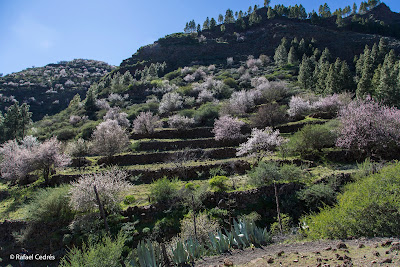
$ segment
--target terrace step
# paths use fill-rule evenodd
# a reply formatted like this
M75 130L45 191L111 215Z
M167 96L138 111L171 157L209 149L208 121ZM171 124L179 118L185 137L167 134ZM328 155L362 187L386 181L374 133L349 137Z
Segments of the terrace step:
M157 163L179 161L179 159L188 158L193 160L214 159L219 159L234 158L236 155L236 148L232 147L225 147L221 148L201 149L193 149L182 151L160 152L147 153L139 154L130 154L113 156L109 158L105 157L99 159L97 164L117 165L122 166L137 165L152 164Z
M203 138L201 139L194 139L171 141L161 141L157 140L143 141L138 141L139 143L136 149L139 151L161 151L176 150L188 148L194 149L197 148L204 149L209 148L228 147L237 146L241 143L246 141L245 138L229 141L217 141L213 138Z
M175 138L188 139L209 138L214 136L215 135L211 132L213 128L211 127L195 127L197 128L186 129L188 130L168 129L164 129L156 130L154 133L150 134L140 134L132 133L131 135L131 139L136 139L134 140L143 139L177 139Z

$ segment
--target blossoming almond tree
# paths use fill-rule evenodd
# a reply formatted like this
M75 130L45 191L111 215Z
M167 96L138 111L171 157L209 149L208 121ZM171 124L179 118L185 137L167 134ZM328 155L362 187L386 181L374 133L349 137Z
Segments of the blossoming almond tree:
M82 174L78 181L72 183L72 187L70 191L70 205L76 210L85 212L99 209L100 214L104 221L106 230L109 231L106 216L118 209L118 205L123 199L123 192L124 192L130 189L131 185L127 180L128 174L124 171L112 167L112 169L99 173Z
M251 137L244 143L240 144L236 154L238 156L248 155L256 157L258 163L267 155L271 153L277 147L281 145L285 142L284 138L280 136L279 130L274 130L270 127L266 127L264 130L253 128L251 133Z
M399 153L400 143L400 110L381 105L370 98L364 100L357 100L352 102L347 106L342 109L339 113L339 118L341 122L341 126L336 144L337 146L355 151L368 156L375 156L382 157L395 153Z
M226 115L219 118L219 119L215 121L213 130L212 131L215 135L215 140L219 141L222 140L233 140L242 137L241 130L241 128L245 123L241 121L236 118L234 118L229 115Z

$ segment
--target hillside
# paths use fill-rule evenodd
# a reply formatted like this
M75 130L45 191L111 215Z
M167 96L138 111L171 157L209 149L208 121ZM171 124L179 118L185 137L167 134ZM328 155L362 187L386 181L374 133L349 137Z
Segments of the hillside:
M78 94L82 97L86 96L86 92L90 85L98 81L105 75L111 71L114 67L100 61L80 59L76 59L71 61L66 61L50 64L43 67L34 67L18 72L10 74L0 78L0 110L4 113L5 109L16 101L23 103L28 103L30 106L30 110L33 114L32 119L35 121L39 120L46 115L53 115L65 109L74 95Z
M333 17L320 19L313 23L310 19L304 20L292 19L285 17L276 17L272 19L267 18L267 8L261 8L256 11L262 18L261 22L245 29L238 29L235 24L225 24L226 29L223 33L219 28L212 30L204 30L199 33L187 34L176 34L168 35L149 45L142 47L130 58L123 61L120 66L122 74L128 69L133 73L147 64L166 61L169 70L197 64L204 65L210 64L223 63L227 57L233 57L242 60L249 55L257 56L264 54L272 57L283 36L290 40L295 38L308 40L315 39L316 47L322 50L326 47L330 50L334 58L338 57L351 62L355 55L360 54L366 45L372 46L374 43L378 43L381 36L387 36L388 47L400 53L400 45L399 36L396 38L381 32L377 29L375 34L372 26L358 22L352 22L354 15L345 18L346 26L338 28ZM382 23L395 32L400 26L400 14L392 11L383 3L359 17L369 19L371 24L378 24ZM369 30L373 33L362 33Z
M388 243L387 238L400 235L400 40L392 30L397 28L399 15L377 1L369 1L367 10L351 15L326 13L306 15L299 6L249 9L248 14L235 20L232 10L226 12L225 22L197 32L195 23L184 33L171 34L139 50L115 68L97 61L76 60L27 70L1 78L8 91L21 101L28 101L37 121L31 124L26 106L13 105L0 118L0 134L6 133L0 151L0 264L18 264L11 256L23 250L54 256L54 260L32 262L32 266L105 266L158 266L215 265L226 259L247 266L264 266L268 264L367 264L372 261L383 262L387 258L398 264L398 242ZM336 246L338 241L316 241L321 239L346 240L347 248ZM14 98L4 94L5 105L11 104ZM39 95L29 101L31 93Z

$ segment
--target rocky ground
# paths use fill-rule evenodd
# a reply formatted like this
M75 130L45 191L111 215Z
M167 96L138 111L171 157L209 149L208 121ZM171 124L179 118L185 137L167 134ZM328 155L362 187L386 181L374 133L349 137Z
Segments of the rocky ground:
M235 250L228 254L205 258L197 262L194 266L243 266L250 267L273 266L373 266L400 266L400 239L396 238L374 238L370 239L362 238L363 239L343 240L328 240L307 242L285 243L275 243L265 247L241 250Z

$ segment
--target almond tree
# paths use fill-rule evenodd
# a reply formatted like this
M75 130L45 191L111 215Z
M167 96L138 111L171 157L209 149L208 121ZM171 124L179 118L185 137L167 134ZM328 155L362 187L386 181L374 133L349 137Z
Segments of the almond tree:
M31 150L20 146L16 140L9 140L0 147L0 170L2 179L17 181L22 179L26 177L30 172L34 170L33 165L33 154Z
M262 158L268 154L272 153L275 148L283 144L285 140L284 138L280 136L279 130L274 131L271 127L267 127L263 130L255 128L252 129L251 136L245 143L240 144L236 154L237 156L241 156L246 155L255 156L258 162L260 162Z
M154 132L155 128L160 127L161 125L160 119L158 115L153 115L153 113L149 111L147 112L141 112L136 118L133 122L133 129L135 133L142 134L150 134Z
M245 123L239 120L228 115L225 115L215 121L213 130L212 131L215 135L215 140L219 141L220 140L233 140L242 137L241 130L241 128Z
M109 120L116 120L121 127L123 127L128 128L130 125L130 123L127 117L128 116L127 113L123 112L120 111L122 110L118 107L114 107L109 109L106 114L103 118L104 121Z
M48 178L54 169L66 166L70 163L70 157L62 152L61 146L61 142L57 140L56 136L52 138L39 145L34 153L34 158L33 162L36 170L41 170L46 184L48 183Z
M61 147L61 143L54 137L41 144L38 143L30 137L26 137L20 146L15 140L7 142L1 147L0 152L2 159L0 165L2 176L4 179L19 180L25 178L29 173L36 170L41 171L47 185L50 174L57 168L64 167L70 163L70 157L62 153Z
M394 154L398 153L400 146L400 110L381 105L368 97L366 100L358 100L354 101L342 109L339 113L339 118L341 122L341 126L336 144L337 146L352 150L368 156L381 156Z
M99 173L82 174L78 181L72 183L72 187L70 191L70 205L76 210L84 212L92 211L94 209L99 209L100 214L104 221L106 230L109 232L108 224L106 219L109 214L118 210L118 205L123 199L123 192L129 190L131 186L126 180L129 174L116 168L112 168L112 169Z
M127 134L124 129L120 126L116 120L108 120L103 122L98 125L93 133L92 138L93 144L93 148L95 152L105 156L110 157L117 153L123 152L127 148L129 144L129 139Z

